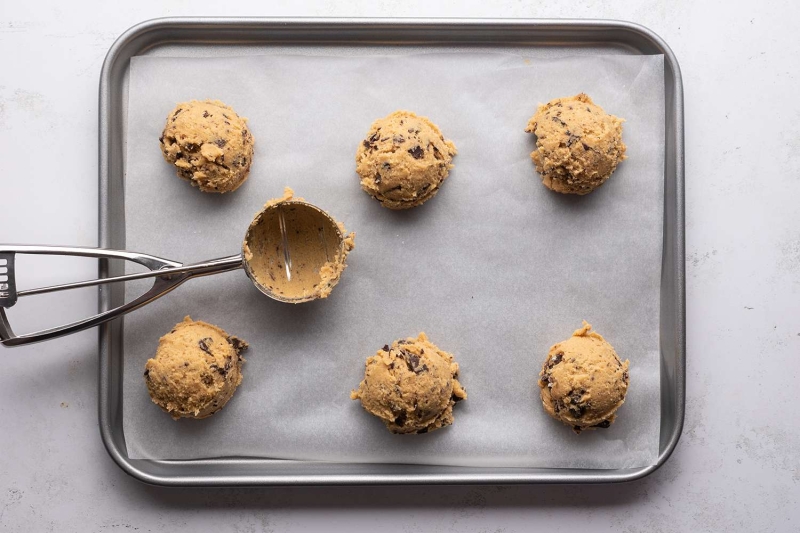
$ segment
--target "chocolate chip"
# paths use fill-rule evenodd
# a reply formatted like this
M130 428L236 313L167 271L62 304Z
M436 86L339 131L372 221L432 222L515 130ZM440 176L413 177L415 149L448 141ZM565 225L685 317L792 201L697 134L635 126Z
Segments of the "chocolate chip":
M189 366L189 362L187 361L185 361L184 364L185 367L188 367Z
M572 416L576 418L578 418L582 416L585 412L585 408L582 406L578 406L570 405L569 407L569 411Z
M420 364L420 357L406 350L401 350L400 354L404 359L407 365L408 369L417 374L423 373L428 371L429 369L426 364Z
M417 431L416 434L424 434L428 432L429 430L428 426Z
M409 341L405 340L398 340L397 343L398 345L402 345L409 344Z
M362 143L365 148L370 148L371 146L371 145L368 140L364 140Z
M197 342L200 349L210 355L213 355L211 351L210 350L208 343L213 341L214 340L210 337L206 337Z
M611 422L607 420L605 420L601 422L593 426L593 427L600 428L609 428L611 424Z
M384 350L382 351L389 352L390 350L390 349L388 345L384 345L382 349Z
M582 404L582 398L585 392L583 389L576 391L570 391L569 396L570 401L569 408L570 414L577 418L583 415L587 409L587 405Z
M567 146L570 147L576 142L580 140L580 136L573 135L570 131L565 132L569 135L569 137L567 141Z
M582 145L585 151L589 151L592 149L586 143L582 143Z
M220 148L223 148L227 143L228 142L224 139L218 139L213 142Z
M207 118L211 116L213 116L208 113L208 112L204 110L203 114L203 118Z
M573 430L578 434L580 434L583 429L581 426L577 425L575 425L574 427L573 425Z
M247 343L236 337L232 336L227 339L229 341L237 355L241 352L247 349L248 346Z
M413 148L408 150L409 154L416 159L420 159L425 156L424 155L424 151L420 146L416 146Z
M381 183L382 181L381 175L378 173L377 172L374 178L374 182L376 185Z
M159 142L163 144L164 140L164 138L163 133L159 138Z
M404 142L405 142L405 138L401 135L394 135L393 139L392 139L394 143L401 144Z
M629 375L628 371L624 371L626 372L623 372L623 381L626 383L630 382L629 381Z
M186 143L185 148L188 152L192 153L197 152L200 148L199 144L193 143Z
M148 378L149 376L150 371L149 369L145 369L144 374L143 372L144 377Z
M376 131L375 133L371 135L368 139L369 143L375 143L379 138L379 131Z
M553 367L561 362L563 358L563 352L558 352L549 362L548 360L547 367L548 369L552 369Z
M396 416L394 420L394 423L399 426L403 426L407 419L407 414L404 410L397 415Z
M464 398L461 397L454 394L454 395L451 396L451 400L455 403L457 403L463 400Z
M229 118L225 113L223 113L223 117L228 120L230 120L230 116Z

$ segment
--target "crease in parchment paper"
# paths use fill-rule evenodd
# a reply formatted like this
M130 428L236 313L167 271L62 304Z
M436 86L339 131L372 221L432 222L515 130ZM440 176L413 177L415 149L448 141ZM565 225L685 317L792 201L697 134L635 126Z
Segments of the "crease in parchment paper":
M287 185L358 233L343 279L327 300L292 306L263 297L240 271L196 279L124 319L123 429L130 458L185 459L241 456L321 461L583 468L631 468L655 464L660 427L659 323L664 163L664 77L662 56L599 56L550 59L461 52L445 54L333 57L285 55L212 58L133 57L130 74L125 190L126 248L186 262L236 254L252 216ZM457 358L469 399L456 405L454 426L424 435L393 436L348 395L363 377L364 360L387 342L422 332ZM145 361L154 354L159 338L186 315L216 324L250 343L242 384L228 405L210 419L174 421L149 400L142 374ZM539 103L585 91L608 112L623 117L628 158L603 187L585 197L562 196L545 189L529 157L536 143L523 129ZM389 212L360 190L353 156L372 122L400 108L429 117L458 148L454 169L436 198L407 212ZM630 391L612 428L578 434L546 415L538 397L537 375L551 345L566 338L586 319L630 362ZM236 192L223 195L203 194L179 179L161 156L157 141L168 112L181 100L219 98L247 118L256 142L251 178ZM127 286L129 300L147 287L143 281Z

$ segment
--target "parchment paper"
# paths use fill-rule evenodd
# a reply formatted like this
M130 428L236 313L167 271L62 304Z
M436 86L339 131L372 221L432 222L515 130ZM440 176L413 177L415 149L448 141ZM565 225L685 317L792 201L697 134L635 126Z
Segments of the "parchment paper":
M236 456L334 461L595 468L641 467L656 462L659 432L659 290L661 265L664 156L663 57L611 56L538 60L511 55L462 52L370 57L260 56L229 58L133 58L131 66L126 169L126 248L188 262L238 253L248 222L266 200L280 195L285 184L357 232L356 246L340 284L329 299L295 306L273 301L259 294L242 271L193 280L162 299L125 318L124 433L131 458L182 459ZM454 426L425 435L394 436L347 395L362 379L364 360L386 343L423 331L440 347L455 354L470 398L456 406ZM250 343L242 384L229 404L210 419L174 421L149 400L142 373L146 359L154 355L158 339L186 315L217 324ZM538 103L584 91L609 112L625 118L624 135L629 157L603 187L586 197L562 196L544 188L529 157L535 139L523 131ZM397 109L408 109L431 118L459 148L452 174L434 200L407 212L389 212L360 190L353 157L372 121ZM546 415L538 398L537 375L551 345L568 337L586 318L630 363L631 386L612 428L578 434ZM160 155L158 139L168 112L181 100L219 98L250 119L256 151L249 181L232 195L203 194L179 179ZM129 299L146 286L130 284Z

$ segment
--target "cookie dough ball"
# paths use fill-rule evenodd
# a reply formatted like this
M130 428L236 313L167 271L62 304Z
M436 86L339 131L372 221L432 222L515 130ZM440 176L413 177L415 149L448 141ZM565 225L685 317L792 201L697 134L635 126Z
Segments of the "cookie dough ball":
M574 97L558 98L538 107L536 114L531 118L525 131L536 135L536 149L531 154L536 170L540 173L545 186L556 192L583 195L592 192L608 179L621 161L625 159L626 146L622 141L622 119L608 114L600 107L594 104L588 95L581 93Z
M179 177L188 181L202 191L222 193L234 191L245 182L249 173L253 155L254 139L246 124L246 119L239 116L232 108L217 100L193 101L178 104L168 117L160 141L162 152L166 161L175 165Z
M405 209L420 205L435 195L453 167L452 160L457 151L452 141L446 140L438 127L426 118L407 111L398 111L374 122L366 138L358 148L356 156L356 170L360 177L362 189L390 209Z
M160 339L155 357L148 360L145 366L144 377L152 400L175 419L183 417L201 419L209 416L222 409L231 398L242 379L241 367L244 360L240 354L248 346L246 342L229 335L219 327L200 321L194 321L188 316Z
M457 379L459 368L452 355L441 350L429 341L423 332L418 337L395 341L391 346L386 345L366 361L365 376L358 389L351 392L351 399L360 399L363 407L372 414L380 418L391 432L396 434L415 433L425 433L453 424L453 405L467 398L466 392Z
M577 434L586 429L608 428L615 419L617 410L624 402L629 382L628 361L622 362L611 345L599 334L591 331L591 325L584 321L583 327L575 331L572 337L551 347L539 378L540 395L545 410L553 417L572 427Z

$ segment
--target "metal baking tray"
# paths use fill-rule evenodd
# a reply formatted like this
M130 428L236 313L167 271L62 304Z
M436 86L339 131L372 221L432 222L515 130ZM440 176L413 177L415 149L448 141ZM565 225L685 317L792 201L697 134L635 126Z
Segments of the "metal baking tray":
M667 44L649 29L630 22L593 20L405 19L173 18L148 21L130 28L111 46L104 63L100 80L99 119L99 245L104 248L125 249L124 181L128 74L131 57L150 54L192 56L257 54L275 50L335 53L337 49L470 50L535 51L567 55L597 54L663 54L665 67L665 141L663 247L660 312L661 410L659 455L656 464L643 468L608 470L537 468L494 468L332 463L284 460L229 458L190 461L129 459L122 422L122 319L99 327L99 423L102 440L112 458L128 474L146 483L171 486L222 486L416 484L502 484L622 482L643 478L660 467L673 452L682 431L685 403L684 152L683 88L677 60ZM99 301L100 312L121 304L124 299L124 287L101 287ZM123 265L101 259L99 269L100 277L122 274Z

